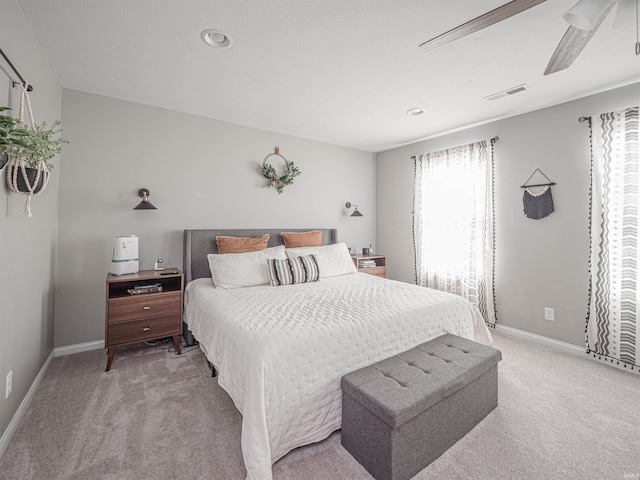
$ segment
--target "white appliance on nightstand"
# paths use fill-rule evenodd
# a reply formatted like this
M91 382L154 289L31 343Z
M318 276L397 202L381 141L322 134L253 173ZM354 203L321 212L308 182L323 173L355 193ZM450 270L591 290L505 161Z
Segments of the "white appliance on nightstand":
M138 237L134 235L127 236L115 237L112 251L111 272L114 275L120 275L136 273L139 271L138 242Z

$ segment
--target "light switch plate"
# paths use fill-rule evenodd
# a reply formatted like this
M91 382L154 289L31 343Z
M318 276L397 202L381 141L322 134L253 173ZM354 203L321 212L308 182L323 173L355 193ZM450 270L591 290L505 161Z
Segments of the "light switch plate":
M551 321L555 321L554 318L554 310L553 308L545 307L544 311L545 319L546 320Z

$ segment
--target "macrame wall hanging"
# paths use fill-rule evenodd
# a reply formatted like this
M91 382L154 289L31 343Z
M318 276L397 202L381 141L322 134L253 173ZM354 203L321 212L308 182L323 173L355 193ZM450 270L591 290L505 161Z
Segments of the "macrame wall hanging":
M523 200L523 211L525 216L532 219L539 219L547 217L554 212L554 205L551 190L551 186L557 184L549 179L542 171L537 168L521 187L524 189ZM527 184L538 171L548 182L544 183ZM536 187L544 187L537 191Z

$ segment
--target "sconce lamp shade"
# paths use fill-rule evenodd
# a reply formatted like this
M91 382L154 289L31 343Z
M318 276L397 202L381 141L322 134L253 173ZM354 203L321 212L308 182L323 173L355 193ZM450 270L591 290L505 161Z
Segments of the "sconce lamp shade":
M150 193L148 189L139 189L139 195L142 199L142 200L137 206L132 209L137 210L157 209L154 205L150 203L148 199L149 193Z
M353 205L354 208L354 212L349 216L354 217L361 217L364 215L358 210L358 206L357 205ZM345 206L348 210L349 209L353 206L352 205L350 202L346 202Z
M586 30L592 30L600 18L605 12L611 3L610 1L594 0L579 0L573 7L563 14L564 20L571 25L579 29Z

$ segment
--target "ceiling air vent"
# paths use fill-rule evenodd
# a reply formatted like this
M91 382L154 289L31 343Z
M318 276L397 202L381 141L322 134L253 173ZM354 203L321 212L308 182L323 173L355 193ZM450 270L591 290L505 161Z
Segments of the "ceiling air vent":
M496 100L512 95L522 92L530 88L525 84L521 85L517 86L504 91L493 94L484 98L485 100L492 101Z

